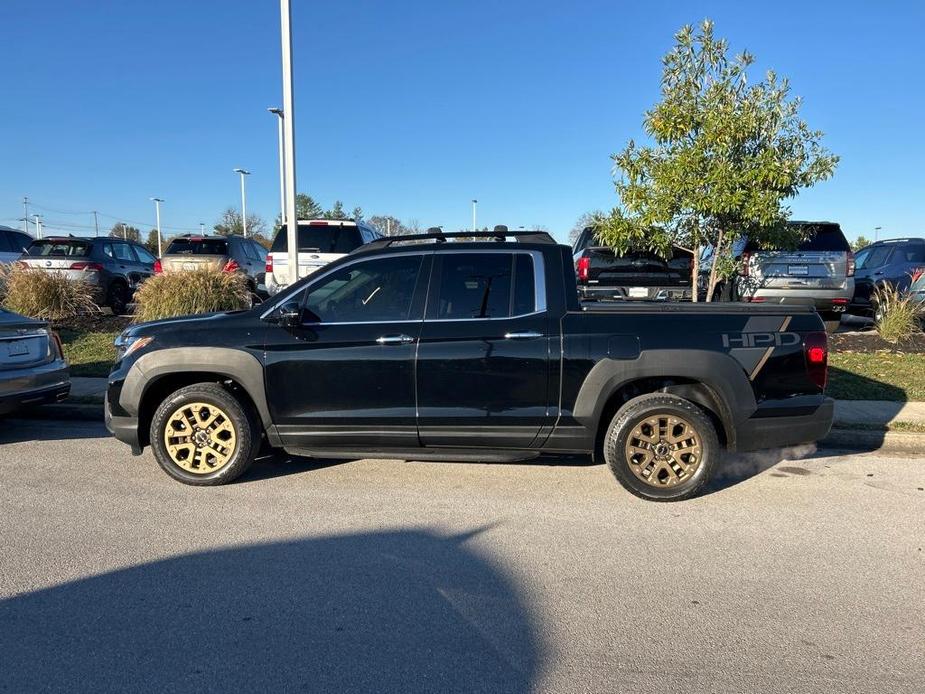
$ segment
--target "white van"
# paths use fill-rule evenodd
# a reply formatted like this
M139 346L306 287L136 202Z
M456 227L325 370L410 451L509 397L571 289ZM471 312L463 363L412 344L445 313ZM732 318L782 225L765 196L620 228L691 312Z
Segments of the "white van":
M382 236L376 229L362 221L316 219L318 220L298 220L298 279L308 276L329 263ZM266 261L266 286L269 294L273 295L288 284L289 273L287 245L287 230L285 226L277 232Z

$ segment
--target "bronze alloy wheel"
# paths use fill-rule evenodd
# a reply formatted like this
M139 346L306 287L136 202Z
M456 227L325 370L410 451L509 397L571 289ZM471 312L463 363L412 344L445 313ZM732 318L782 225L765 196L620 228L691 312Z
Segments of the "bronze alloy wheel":
M659 488L673 487L692 478L701 464L703 455L703 445L700 434L689 421L674 414L653 414L639 421L633 428L626 440L625 449L626 460L630 469L637 478L649 485Z
M224 467L233 457L237 443L237 435L231 418L220 408L213 404L201 402L191 402L179 406L167 419L164 429L164 442L166 451L172 462L187 472L199 475L210 474Z

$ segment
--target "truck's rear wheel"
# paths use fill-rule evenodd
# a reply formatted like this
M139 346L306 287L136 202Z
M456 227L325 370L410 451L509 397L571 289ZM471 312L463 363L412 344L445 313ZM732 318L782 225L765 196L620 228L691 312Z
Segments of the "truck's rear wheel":
M157 409L151 422L150 439L155 457L162 468L173 478L186 484L204 486L224 484L237 478L251 465L259 450L260 434L255 415L227 390L216 383L199 383L179 389L166 398Z
M604 437L604 458L615 477L630 492L642 498L655 501L674 501L687 499L697 494L711 478L721 452L715 427L707 415L694 403L673 395L655 393L637 397L629 401L614 416Z

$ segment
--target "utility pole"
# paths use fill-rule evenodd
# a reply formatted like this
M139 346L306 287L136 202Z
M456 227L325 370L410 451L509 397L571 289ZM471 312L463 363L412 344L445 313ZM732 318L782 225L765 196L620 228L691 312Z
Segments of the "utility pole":
M286 212L287 246L290 284L295 283L298 279L298 230L295 199L296 183L294 128L294 102L291 24L291 0L280 0L281 20L281 50L284 123L284 136Z
M155 197L149 199L155 203L156 211L156 226L158 246L158 257L162 257L162 241L160 221L160 204L165 200Z
M245 181L245 176L250 175L249 171L242 168L235 168L234 172L240 174L242 209L242 222L243 236L247 238L246 202Z
M126 225L127 224L123 223L120 225L122 226L123 234L123 239L126 240L127 240L127 232Z
M29 232L28 226L29 220L28 201L28 197L24 195L23 199L24 211L24 216L23 220L24 224L24 231L27 235Z
M386 236L391 236L391 220L387 218L387 231Z
M472 230L474 233L477 229L477 206L478 200L473 198L472 203Z
M98 215L97 211L93 211L95 230L95 236L98 237L99 235Z
M204 223L202 222L199 223L200 227L200 231L201 235L205 236Z
M279 169L280 203L280 220L281 226L285 224L286 216L286 195L285 172L284 135L284 118L283 109L276 107L266 109L270 112L278 116L277 120L278 124L278 147Z

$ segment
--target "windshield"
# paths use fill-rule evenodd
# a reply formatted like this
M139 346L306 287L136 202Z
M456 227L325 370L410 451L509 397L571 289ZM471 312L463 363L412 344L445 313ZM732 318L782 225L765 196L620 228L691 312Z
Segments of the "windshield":
M76 257L85 257L90 254L91 244L85 241L65 239L61 240L57 239L46 239L34 241L30 244L26 252L28 256L41 257L53 256Z
M298 228L298 246L300 252L334 253L343 254L349 253L363 244L359 229L354 225L318 225L300 224ZM273 253L287 252L287 238L286 229L282 228L276 235L271 249Z
M228 255L227 241L223 239L181 239L174 239L167 248L165 255Z

